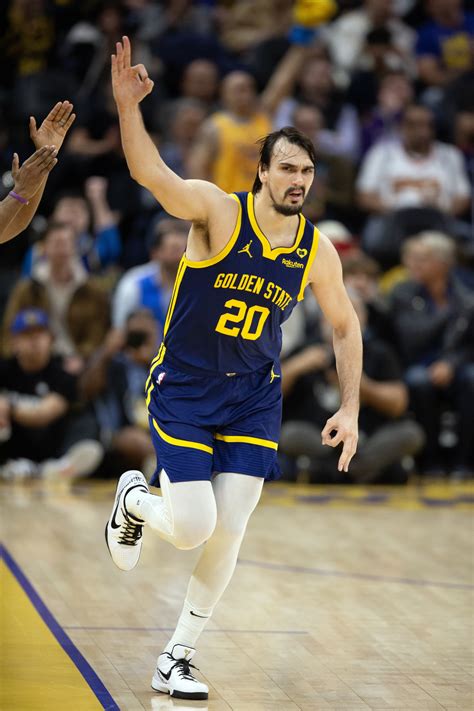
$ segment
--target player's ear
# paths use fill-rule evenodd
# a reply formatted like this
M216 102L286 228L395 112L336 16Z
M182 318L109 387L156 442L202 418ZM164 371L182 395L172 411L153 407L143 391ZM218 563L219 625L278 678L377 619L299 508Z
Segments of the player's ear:
M262 184L266 183L268 172L268 166L260 164L259 163L258 169L258 173L260 180Z

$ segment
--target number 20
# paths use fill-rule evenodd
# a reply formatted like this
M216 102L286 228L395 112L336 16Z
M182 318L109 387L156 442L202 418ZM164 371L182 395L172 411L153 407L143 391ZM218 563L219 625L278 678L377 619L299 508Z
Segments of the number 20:
M265 322L270 312L268 308L257 305L248 308L246 303L237 299L232 299L225 302L225 307L230 309L237 308L237 313L223 313L220 317L215 330L220 333L230 336L236 337L240 334L245 340L256 340L261 336ZM253 324L255 314L259 314L254 330L251 331ZM240 324L244 320L243 327L238 326L228 327L228 323Z

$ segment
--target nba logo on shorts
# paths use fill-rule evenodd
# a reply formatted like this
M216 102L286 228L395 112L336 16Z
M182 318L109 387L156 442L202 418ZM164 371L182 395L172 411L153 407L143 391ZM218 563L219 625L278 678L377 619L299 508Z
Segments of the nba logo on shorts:
M157 383L159 386L162 382L166 374L165 372L161 372L157 379Z

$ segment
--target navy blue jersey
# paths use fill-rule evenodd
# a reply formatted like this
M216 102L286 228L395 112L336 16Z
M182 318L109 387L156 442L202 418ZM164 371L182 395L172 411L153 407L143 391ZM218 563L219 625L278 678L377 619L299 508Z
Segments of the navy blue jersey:
M310 268L316 254L319 236L316 228L300 214L298 229L293 246L273 249L259 227L254 214L254 195L246 192L231 195L239 204L239 213L235 229L228 243L220 253L211 259L195 262L184 256L180 264L164 328L164 340L151 366L167 363L183 371L206 373L248 373L278 362L281 346L281 325L290 315L297 302L302 299Z

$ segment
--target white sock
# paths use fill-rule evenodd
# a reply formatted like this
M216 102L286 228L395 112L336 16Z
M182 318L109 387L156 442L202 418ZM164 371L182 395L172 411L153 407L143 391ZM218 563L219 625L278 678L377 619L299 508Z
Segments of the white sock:
M181 614L178 621L176 629L171 639L165 648L165 651L171 653L174 645L179 644L194 648L199 637L213 612L213 608L202 609L194 606L185 600Z
M142 520L151 526L154 530L167 536L171 535L172 529L172 523L170 513L163 497L148 493L143 489L137 488L130 491L126 498L126 508L133 516Z

